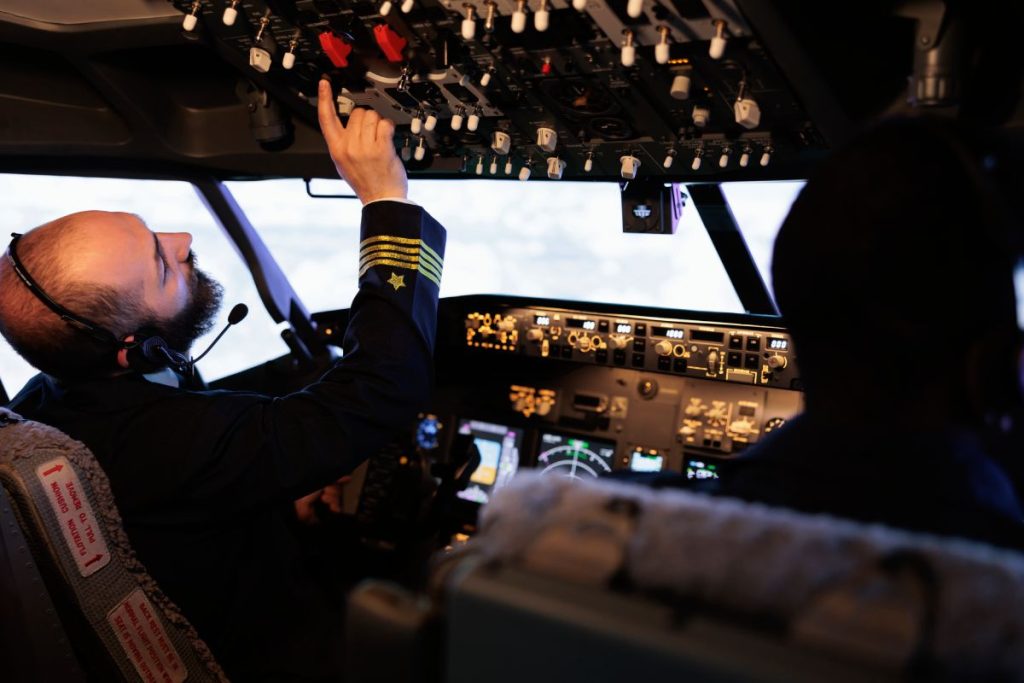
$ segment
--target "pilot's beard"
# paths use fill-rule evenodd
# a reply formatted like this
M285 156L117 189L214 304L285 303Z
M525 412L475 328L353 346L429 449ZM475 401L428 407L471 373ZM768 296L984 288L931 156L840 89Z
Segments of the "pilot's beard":
M191 295L184 309L171 319L156 322L149 327L166 341L171 348L182 353L188 353L196 340L211 329L222 302L223 288L216 280L200 269L193 267L189 290Z

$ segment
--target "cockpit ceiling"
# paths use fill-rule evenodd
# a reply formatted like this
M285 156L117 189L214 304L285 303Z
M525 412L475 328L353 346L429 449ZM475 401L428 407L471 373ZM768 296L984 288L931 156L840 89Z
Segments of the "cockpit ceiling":
M619 180L629 156L638 162L637 176L666 181L751 180L804 177L816 161L861 124L885 113L907 109L907 78L914 66L915 21L896 13L894 1L823 3L812 0L643 0L641 16L633 20L628 0L588 0L582 12L567 0L544 0L551 16L549 30L534 28L541 0L528 1L529 25L521 34L511 27L514 0L496 2L494 31L487 31L486 0L477 3L474 38L460 36L464 4L434 0L386 3L375 0L242 0L232 27L222 21L228 0L201 0L195 30L181 28L192 0L111 0L92 2L0 0L0 171L179 176L183 175L331 177L334 170L324 154L310 101L318 78L324 73L358 105L371 104L398 122L396 144L403 148L413 177L517 177L509 168L531 167L534 178ZM969 4L965 50L971 57L961 105L937 108L1009 127L1021 122L1021 58L1000 35L1022 25L1017 16L998 23L986 16L986 39L975 44L974 5ZM732 121L741 83L760 104L760 121L750 127ZM718 18L728 21L729 46L721 59L708 58ZM352 47L352 64L343 66L322 47L325 33ZM627 66L618 30L625 26L637 45L634 65ZM376 34L385 27L407 44L404 51L389 53ZM271 55L267 72L250 67L250 48L262 45ZM670 62L660 63L657 26L668 26ZM676 89L681 73L692 77L693 92L681 99ZM477 112L479 129L455 128L460 109L464 121ZM403 66L413 75L407 91L396 85ZM538 138L543 127L557 133L551 147ZM709 109L710 121L697 124L697 108ZM438 121L424 132L413 119ZM294 52L295 67L283 67L286 53ZM999 8L1003 17L1022 10ZM504 132L511 151L500 149ZM261 18L270 17L261 35Z

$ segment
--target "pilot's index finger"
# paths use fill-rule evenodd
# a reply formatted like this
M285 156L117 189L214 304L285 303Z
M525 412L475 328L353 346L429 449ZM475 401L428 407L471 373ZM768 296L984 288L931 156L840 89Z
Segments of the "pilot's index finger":
M329 145L339 141L345 136L345 128L338 117L334 105L334 98L330 83L327 79L321 79L319 83L319 91L317 100L318 114L321 130Z

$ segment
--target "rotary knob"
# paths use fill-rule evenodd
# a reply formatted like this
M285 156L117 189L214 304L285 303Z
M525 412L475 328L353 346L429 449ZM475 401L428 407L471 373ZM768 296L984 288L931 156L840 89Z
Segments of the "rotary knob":
M658 342L655 346L656 353L660 356L668 356L672 354L673 350L673 344L667 340L663 340Z
M577 346L578 350L585 353L590 351L592 347L592 342L591 338L587 337L581 337L578 341Z
M788 363L787 357L779 354L773 354L767 360L767 364L770 369L775 370L780 370L785 369Z
M609 339L612 348L618 350L626 348L629 341L627 337L620 335L610 335Z
M526 334L526 339L533 342L540 341L544 338L544 333L541 328L533 327L528 330Z

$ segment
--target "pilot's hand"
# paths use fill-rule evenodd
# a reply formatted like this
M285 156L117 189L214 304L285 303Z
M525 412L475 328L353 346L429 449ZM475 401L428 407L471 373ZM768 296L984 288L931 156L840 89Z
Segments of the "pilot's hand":
M343 486L351 481L351 477L346 476L341 478L336 482L322 489L309 494L295 501L294 505L296 516L299 522L308 525L314 525L321 521L317 513L317 502L322 503L332 514L341 514L343 502Z
M372 201L382 199L407 199L407 178L405 170L395 151L393 137L395 128L393 122L378 115L375 111L368 109L355 109L350 116L347 126L342 124L336 113L333 94L330 82L323 78L319 83L318 108L320 126L339 175L348 183L364 205Z

